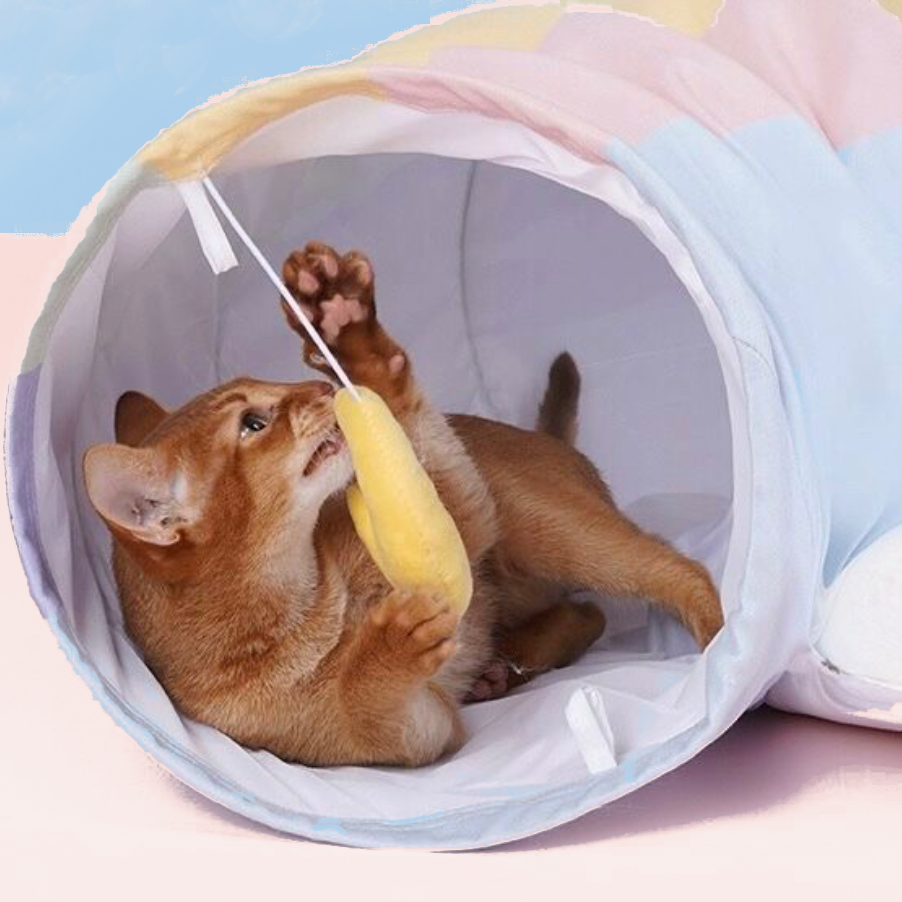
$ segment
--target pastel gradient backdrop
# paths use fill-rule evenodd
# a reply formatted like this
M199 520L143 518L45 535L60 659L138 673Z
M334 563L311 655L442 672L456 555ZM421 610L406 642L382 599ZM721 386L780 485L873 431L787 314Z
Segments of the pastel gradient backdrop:
M765 712L750 715L725 737L680 771L568 827L492 853L434 856L405 852L366 853L285 839L218 809L172 780L105 716L67 664L30 599L6 519L0 525L0 563L4 579L0 626L0 799L0 896L11 899L215 898L262 898L289 893L310 898L545 898L606 893L635 898L761 898L896 898L902 889L898 815L902 808L902 748L899 737ZM0 361L5 378L16 372L30 328L53 280L90 220L95 193L142 144L198 103L247 81L348 57L372 43L462 5L462 0L180 0L90 0L82 2L0 0L0 234L0 320Z

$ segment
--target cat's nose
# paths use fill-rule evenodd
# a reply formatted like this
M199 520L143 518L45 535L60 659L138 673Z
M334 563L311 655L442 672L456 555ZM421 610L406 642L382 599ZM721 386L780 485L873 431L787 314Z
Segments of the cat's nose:
M313 381L299 385L297 394L302 403L309 403L323 397L335 395L335 389L332 384L322 381Z
M332 406L326 399L331 399L335 393L335 389L330 383L323 381L310 381L293 386L285 402L287 408L299 414L308 410L312 413L320 411L325 412L326 408Z

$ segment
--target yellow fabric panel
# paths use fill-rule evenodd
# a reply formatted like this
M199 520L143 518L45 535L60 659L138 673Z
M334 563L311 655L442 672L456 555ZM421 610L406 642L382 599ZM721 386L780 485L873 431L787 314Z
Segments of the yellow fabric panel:
M381 89L367 78L365 68L356 63L339 67L312 71L273 79L262 84L242 90L232 97L193 112L162 133L139 153L139 160L172 180L180 180L196 178L211 171L223 156L264 125L298 109L342 95L363 95L378 99L384 95Z
M451 47L488 47L505 50L529 51L538 47L562 14L562 6L553 3L542 6L526 5L494 8L463 13L445 21L438 22L399 38L380 44L364 57L367 62L384 65L426 66L433 51Z
M349 64L277 78L239 92L229 98L189 114L148 144L138 155L141 162L172 180L192 179L210 172L224 155L264 125L304 107L341 95L355 94L384 100L384 92L366 76L371 66L392 66L425 67L433 51L449 47L482 47L526 51L538 48L567 7L609 8L641 15L688 34L701 34L714 21L721 0L582 0L578 2L563 0L560 4L502 6L461 14L381 44ZM881 0L889 8L901 5L902 0Z
M902 19L902 0L879 0L882 6L886 8L890 12Z
M458 16L382 44L347 65L281 77L241 91L229 98L193 112L162 133L139 153L139 160L172 180L196 178L211 171L223 156L265 124L302 108L340 95L355 94L382 100L384 93L366 77L370 65L396 65L418 66L426 63L432 50L440 47L469 45L528 50L537 47L563 11L557 4L544 6L518 6L484 10Z
M722 5L723 0L564 0L567 6L591 6L608 7L617 11L631 13L645 17L657 23L690 35L700 36L715 22L718 11Z

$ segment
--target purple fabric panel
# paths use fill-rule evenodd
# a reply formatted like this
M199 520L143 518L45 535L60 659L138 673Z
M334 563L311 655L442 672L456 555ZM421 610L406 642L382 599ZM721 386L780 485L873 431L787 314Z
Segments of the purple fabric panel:
M41 369L38 367L12 380L8 389L4 443L7 498L13 531L31 595L45 620L57 616L61 611L56 588L47 568L38 526L34 457L34 431L35 407Z

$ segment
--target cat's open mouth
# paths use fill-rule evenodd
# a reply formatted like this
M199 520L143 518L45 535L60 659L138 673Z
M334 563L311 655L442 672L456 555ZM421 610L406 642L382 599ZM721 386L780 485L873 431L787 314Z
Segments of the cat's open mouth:
M325 461L341 451L345 444L343 436L337 425L332 427L321 442L313 452L304 469L303 476L308 477L314 474Z

